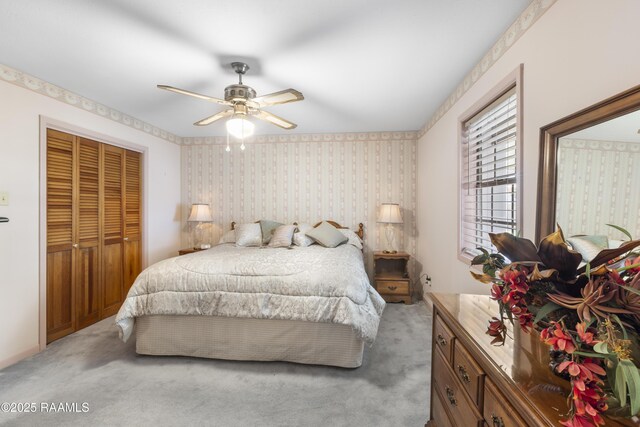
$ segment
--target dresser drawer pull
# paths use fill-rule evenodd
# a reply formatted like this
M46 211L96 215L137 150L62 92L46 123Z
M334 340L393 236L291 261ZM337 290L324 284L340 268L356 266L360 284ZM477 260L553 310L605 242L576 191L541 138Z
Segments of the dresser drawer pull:
M397 288L397 286L388 286L387 288L391 291L395 291Z
M447 344L447 342L445 338L440 334L437 335L437 340L440 345L442 346L446 346Z
M462 365L458 365L457 368L460 375L464 382L469 383L471 382L470 378L466 370Z
M492 423L493 427L505 427L505 424L502 418L493 414L491 415Z
M456 399L453 391L450 387L446 387L446 391L447 397L449 401L452 406L456 406L457 405L457 401Z

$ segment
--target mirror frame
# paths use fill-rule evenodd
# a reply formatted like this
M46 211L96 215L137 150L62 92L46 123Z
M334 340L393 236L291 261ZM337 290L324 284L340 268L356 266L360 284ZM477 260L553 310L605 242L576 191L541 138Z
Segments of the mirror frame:
M640 109L640 85L639 85L561 119L542 127L540 131L540 145L536 225L536 242L540 242L542 238L554 232L556 227L557 158L558 141L562 137Z

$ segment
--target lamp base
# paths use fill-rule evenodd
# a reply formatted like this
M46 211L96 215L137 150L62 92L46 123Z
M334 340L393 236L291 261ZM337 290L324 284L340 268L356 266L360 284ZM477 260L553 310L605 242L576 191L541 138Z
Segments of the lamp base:
M386 254L395 254L399 252L396 250L383 250L383 253Z

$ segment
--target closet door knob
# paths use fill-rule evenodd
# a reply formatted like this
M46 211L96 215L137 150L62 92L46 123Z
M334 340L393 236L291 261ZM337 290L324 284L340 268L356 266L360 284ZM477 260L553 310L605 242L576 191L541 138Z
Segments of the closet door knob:
M72 243L72 247L77 249L79 246L77 243L74 243L73 245Z
M124 241L128 241L130 239L128 237L124 237L123 239Z

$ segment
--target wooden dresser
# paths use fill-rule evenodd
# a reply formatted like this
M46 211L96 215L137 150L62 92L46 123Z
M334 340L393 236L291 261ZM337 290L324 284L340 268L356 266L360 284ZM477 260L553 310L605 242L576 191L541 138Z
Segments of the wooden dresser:
M556 426L568 409L566 401L569 383L554 375L548 367L549 357L548 346L540 342L537 333L527 334L509 327L509 336L503 346L490 345L492 338L485 334L488 321L491 317L498 315L497 304L487 296L448 294L429 294L434 306L431 396L431 418L426 425L430 427L465 427ZM635 426L640 425L628 420L606 418L606 426Z

